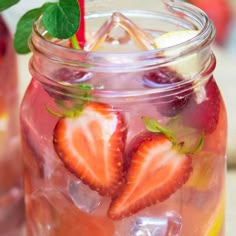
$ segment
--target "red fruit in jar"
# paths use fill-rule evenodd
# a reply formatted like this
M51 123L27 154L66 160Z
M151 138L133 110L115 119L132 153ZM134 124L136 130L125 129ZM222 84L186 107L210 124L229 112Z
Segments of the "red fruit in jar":
M197 103L193 96L187 107L183 112L183 115L184 123L190 126L198 129L202 129L206 134L208 133L212 133L216 128L219 120L220 106L221 97L220 92L216 83L213 77L211 77L205 86L203 94L204 98L203 102Z
M5 54L7 46L7 41L8 35L9 33L5 23L1 16L0 17L0 56L3 56Z
M84 183L89 185L91 189L98 191L102 195L113 195L119 187L119 183L121 183L123 164L123 157L126 135L126 125L123 116L109 105L101 103L92 102L84 105L83 109L74 117L67 117L59 119L54 131L54 146L57 153L68 169L81 179Z
M221 45L225 43L229 34L230 26L233 16L232 8L229 1L227 0L216 0L212 1L206 0L189 0L189 2L203 10L205 12L206 12L209 17L213 22L216 28L216 37L215 41L219 44Z
M164 68L159 68L154 71L145 74L143 80L145 85L149 87L166 89L165 87L169 90L161 92L157 102L157 108L160 112L162 114L166 116L171 117L177 115L188 103L191 97L192 93L192 86L191 82L184 80L181 75L167 67L162 67Z
M133 150L130 155L130 163L127 171L126 182L121 190L119 195L115 198L112 201L108 211L108 216L113 219L120 219L124 217L129 216L149 206L167 199L180 188L188 179L192 170L191 163L191 158L184 154L180 154L173 146L172 142L164 134L158 133L151 133L145 135L141 134L141 139L137 137L138 143L133 146Z
M0 37L0 56L3 56L4 55L6 51L6 46L7 48L6 43L5 39L1 38L1 35Z
M58 70L54 73L55 80L59 81L66 82L73 84L76 84L81 83L87 81L91 78L91 73L87 73L83 71L77 70L71 70L66 68L62 68Z

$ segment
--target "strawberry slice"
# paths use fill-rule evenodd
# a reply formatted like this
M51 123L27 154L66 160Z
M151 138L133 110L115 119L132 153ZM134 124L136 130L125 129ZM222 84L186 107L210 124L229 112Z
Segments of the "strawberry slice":
M188 179L192 170L191 163L191 158L184 154L180 154L168 137L161 133L150 133L146 135L141 134L141 141L138 136L138 145L134 145L133 152L131 152L130 158L131 158L126 179L126 183L121 190L119 195L112 201L108 211L108 216L113 219L119 219L133 214L146 207L165 200L178 190Z
M109 105L101 103L92 102L86 104L80 113L74 117L65 117L60 119L57 124L54 131L54 146L57 153L67 168L84 182L84 183L89 185L91 189L95 190L102 195L112 196L122 181L123 155L125 144L126 135L127 131L125 121L121 113L117 112Z

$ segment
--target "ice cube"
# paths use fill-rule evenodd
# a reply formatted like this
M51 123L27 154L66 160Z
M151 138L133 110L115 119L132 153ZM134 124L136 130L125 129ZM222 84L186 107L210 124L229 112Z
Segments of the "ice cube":
M164 217L156 218L145 217L141 217L137 219L132 230L132 236L157 236L155 235L161 236L165 236L166 230L167 232L168 219Z
M177 212L171 211L170 212L166 212L165 216L168 218L168 224L167 231L165 235L168 236L176 236L180 235L180 234L182 227L182 218Z
M158 217L140 217L136 218L136 219L133 226L131 230L131 235L134 236L176 236L180 235L181 228L182 224L182 220L180 215L174 211L170 211Z
M137 26L137 25L124 15L118 12L114 12L110 18L97 30L95 34L91 35L88 39L86 44L84 50L88 51L97 50L102 50L102 45L104 42L108 42L111 44L119 45L126 44L132 39L133 43L138 47L135 49L144 50L149 50L154 49L154 40L151 35L147 33L142 29ZM129 46L130 49L130 43ZM107 49L107 44L106 47Z
M75 181L70 181L68 189L70 196L76 206L81 210L88 213L91 213L97 209L100 205L102 201L102 197L95 191L91 190L89 187L84 184L79 180Z

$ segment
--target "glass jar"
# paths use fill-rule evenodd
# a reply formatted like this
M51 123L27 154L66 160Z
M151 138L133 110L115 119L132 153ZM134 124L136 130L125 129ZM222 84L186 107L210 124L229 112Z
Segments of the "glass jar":
M22 165L19 126L19 113L18 83L16 59L16 55L12 46L12 38L7 26L2 16L0 14L0 94L0 235L8 236L13 235L20 235L21 230L24 217L24 211L22 181Z
M151 10L135 1L131 1L127 10L125 1L118 2L120 7L112 9L108 5L97 5L98 1L88 1L86 19L86 43L83 50L76 50L68 47L71 41L54 39L48 35L39 18L34 24L30 47L33 54L29 64L32 79L24 97L21 108L21 120L24 160L25 193L28 236L42 235L46 236L73 235L99 236L176 235L187 236L224 235L225 177L227 124L225 106L213 75L216 64L216 60L211 48L215 33L214 26L204 13L193 6L177 1L166 1L162 8L153 1L145 3ZM164 43L173 38L178 41L175 46L161 47L156 46L164 39ZM97 10L91 13L89 4ZM186 40L186 35L191 34L191 38Z

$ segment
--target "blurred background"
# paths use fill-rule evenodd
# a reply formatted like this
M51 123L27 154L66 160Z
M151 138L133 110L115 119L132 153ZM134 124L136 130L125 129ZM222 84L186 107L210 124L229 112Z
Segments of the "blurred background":
M228 160L229 168L236 167L236 119L235 121L236 113L236 97L234 89L236 86L236 0L184 0L199 7L206 12L215 24L217 32L213 49L217 58L217 66L215 72L215 76L224 98L228 114L229 135L228 136ZM20 0L20 3L12 7L4 12L4 16L11 29L14 35L17 20L28 10L42 5L46 0ZM30 79L30 77L27 66L30 55L23 56L18 56L19 62L20 90L22 96ZM85 0L90 2L97 0Z

